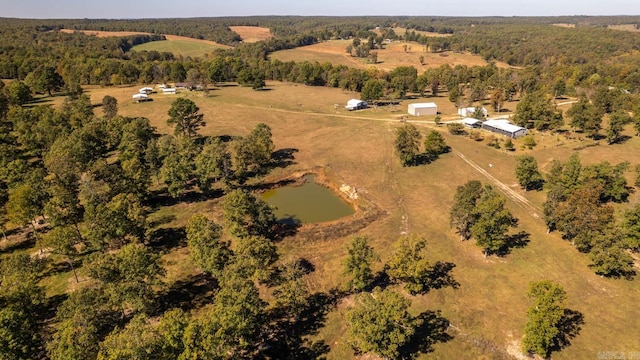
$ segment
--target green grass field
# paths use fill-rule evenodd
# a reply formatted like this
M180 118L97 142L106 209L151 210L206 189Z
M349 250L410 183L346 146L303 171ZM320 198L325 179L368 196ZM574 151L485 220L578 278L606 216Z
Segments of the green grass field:
M186 40L164 40L162 41L155 41L137 45L132 48L132 51L149 51L168 52L172 53L177 57L201 57L214 51L216 49L223 47L210 44Z
M272 128L276 149L296 148L295 163L287 168L274 170L264 181L274 181L292 172L327 165L348 183L389 214L357 233L369 236L382 261L376 265L379 271L389 256L392 244L405 230L427 239L430 259L455 262L454 276L461 285L459 289L435 290L424 296L411 297L414 311L439 310L453 324L449 331L454 340L435 346L435 352L420 357L427 359L507 359L518 353L529 306L526 293L530 281L549 279L560 283L568 293L570 309L580 311L584 316L585 323L570 347L552 355L554 359L594 359L603 351L629 352L640 351L638 336L640 332L640 281L613 280L596 276L588 267L589 260L556 233L548 234L538 214L510 200L508 206L519 220L518 229L530 233L529 245L502 258L485 256L473 242L461 242L448 225L448 215L456 187L474 179L488 182L487 178L452 152L428 165L408 168L402 167L392 147L399 114L406 114L406 101L396 109L384 108L347 112L342 105L359 94L339 90L283 83L268 83L268 91L256 91L236 86L228 86L211 91L209 96L193 92L171 95L153 94L151 103L132 103L131 96L138 87L118 88L87 88L93 103L99 103L104 95L117 97L121 116L146 116L161 134L172 132L166 123L171 102L178 96L189 97L199 107L207 124L200 132L206 135L247 135L258 122L265 122ZM516 151L512 153L492 148L463 136L455 137L433 124L421 123L417 125L423 134L433 129L441 131L449 145L535 205L540 206L545 197L541 192L524 193L517 184L514 173L515 155L529 153L536 157L543 171L552 159L566 160L581 143L558 135L538 133L534 135L539 145L532 150L522 150L522 139L515 141ZM326 291L343 283L342 262L346 255L345 246L350 236L320 242L291 236L278 243L281 259L304 257L314 264L316 270L306 278L313 291ZM354 357L345 340L344 314L352 299L346 297L329 315L324 326L314 338L324 340L331 348L328 359L345 359ZM625 144L592 146L579 151L583 165L606 160L615 163L629 159L640 150L640 137L631 137ZM159 209L150 220L167 217L166 227L183 226L192 214L203 212L215 219L220 219L217 201L181 203ZM162 257L168 270L167 283L185 279L196 273L184 248L177 248ZM640 194L631 194L630 203L620 207L630 206L640 201ZM435 99L448 112L447 101L445 97Z

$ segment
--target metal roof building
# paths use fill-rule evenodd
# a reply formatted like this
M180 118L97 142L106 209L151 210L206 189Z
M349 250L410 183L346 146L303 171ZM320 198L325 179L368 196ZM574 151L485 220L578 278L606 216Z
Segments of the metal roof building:
M482 125L482 128L490 131L496 133L502 134L508 136L512 138L517 138L526 135L528 129L512 124L508 119L493 119L485 121Z

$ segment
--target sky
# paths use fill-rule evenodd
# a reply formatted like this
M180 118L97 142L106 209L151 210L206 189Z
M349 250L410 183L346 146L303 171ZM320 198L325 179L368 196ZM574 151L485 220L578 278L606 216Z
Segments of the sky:
M162 18L234 16L265 15L308 15L345 16L376 15L478 16L546 16L569 15L640 15L640 0L452 0L421 0L237 0L153 0L149 1L113 0L0 0L0 17L35 18Z

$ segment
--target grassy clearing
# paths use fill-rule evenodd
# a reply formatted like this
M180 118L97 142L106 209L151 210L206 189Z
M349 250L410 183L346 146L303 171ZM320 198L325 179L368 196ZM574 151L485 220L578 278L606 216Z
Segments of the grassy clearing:
M449 37L453 35L451 34L439 34L441 33L423 31L415 30L412 29L408 31L414 31L418 34L419 34L430 37ZM406 34L407 30L406 28L400 27L395 27L391 29L399 36L403 36ZM381 34L383 32L380 30L374 30L375 33Z
M230 26L229 28L233 31L237 33L241 37L243 42L256 42L271 39L272 35L269 28L254 26Z
M168 52L172 53L177 57L202 57L221 47L221 46L187 40L165 40L161 41L154 41L134 46L131 51L149 51Z
M468 53L446 52L436 54L424 51L424 46L417 43L409 43L395 42L385 45L384 49L373 50L378 52L378 64L372 64L366 63L365 59L360 59L353 57L346 53L345 48L353 42L349 40L332 40L313 45L275 52L270 57L283 61L308 61L329 62L335 65L342 65L366 69L373 67L389 72L399 66L414 66L420 73L429 68L439 67L444 64L456 65L479 66L488 65L486 61L479 56ZM509 67L506 63L496 62L497 67ZM419 57L424 55L424 65L420 63ZM408 45L406 52L404 48L404 44Z
M107 94L118 98L120 114L128 116L146 116L161 133L171 132L165 124L171 101L177 96L188 96L199 106L208 124L200 132L209 135L246 135L259 122L270 124L276 148L296 148L295 163L286 169L276 169L265 181L272 181L292 172L319 166L329 166L351 185L389 214L358 233L369 236L383 263L389 256L394 242L405 229L426 238L431 259L455 262L454 276L461 285L459 289L436 290L424 296L413 297L413 312L442 309L442 315L451 321L453 341L435 346L435 351L423 358L444 359L477 358L508 358L507 349L516 346L523 334L528 304L526 293L530 281L548 279L561 283L570 297L569 307L584 314L585 322L579 335L568 348L552 356L558 359L576 359L595 358L599 351L638 351L640 281L611 280L596 276L587 266L590 261L556 233L547 234L544 224L527 210L512 202L507 204L520 221L519 229L530 233L530 244L503 258L483 257L480 249L472 242L461 242L448 226L448 214L456 187L472 179L488 180L453 153L446 154L432 164L410 168L402 168L393 150L394 129L401 124L392 118L397 114L380 108L347 113L341 106L356 94L328 88L316 88L293 84L269 83L269 91L257 91L232 85L212 91L208 98L192 91L172 96L157 94L152 102L133 104L130 98L137 88L89 88L87 92L96 104ZM518 186L514 175L515 155L529 153L536 157L544 171L552 159L566 160L583 142L558 135L534 134L539 145L531 150L521 150L522 139L515 141L516 153L497 150L463 136L453 137L442 127L427 124L417 124L424 134L434 128L442 132L448 144L535 204L540 205L545 197L540 193L524 193ZM282 259L305 257L315 265L316 271L306 278L313 291L326 291L343 283L342 262L346 255L345 247L349 236L320 242L293 236L278 243ZM180 228L193 213L204 212L212 218L219 219L218 198L207 201L184 202L157 208L150 220L166 219L161 227ZM349 301L347 297L340 306L329 314L325 325L316 337L324 340L332 347L327 359L344 359L353 356L345 340L344 310ZM629 159L629 155L640 151L640 138L633 137L623 144L610 146L603 143L580 150L581 160L586 164L607 160L614 163ZM167 250L162 260L168 269L167 284L187 279L198 272L189 264L187 248L179 246ZM639 196L634 194L626 206L637 203ZM440 98L445 109L446 98Z

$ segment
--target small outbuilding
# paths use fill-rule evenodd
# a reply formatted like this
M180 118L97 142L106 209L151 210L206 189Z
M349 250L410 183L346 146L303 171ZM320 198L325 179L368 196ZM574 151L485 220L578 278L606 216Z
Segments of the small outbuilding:
M147 94L141 93L137 93L139 94L135 94L132 96L134 101L138 102L142 102L147 101L149 100L149 96Z
M176 94L177 91L176 88L163 88L162 90L163 94Z
M517 138L526 135L528 129L512 124L508 119L491 119L493 120L488 120L482 123L482 128L492 132L497 133L508 136L512 138Z
M363 109L368 107L368 103L366 101L357 99L350 99L345 107L348 110L356 110Z
M140 88L139 91L140 94L145 94L147 95L152 93L153 92L153 88L149 87L142 87L144 88Z
M482 124L483 123L479 120L474 118L465 118L462 120L462 124L467 127L470 128L480 128Z
M414 103L408 105L408 113L415 116L432 115L437 115L437 105L432 102L430 103Z
M477 107L466 107L464 108L459 108L458 110L458 114L464 118L473 116L475 114L476 108ZM486 108L482 107L479 109L481 109L482 113L485 118L488 116L488 112Z

